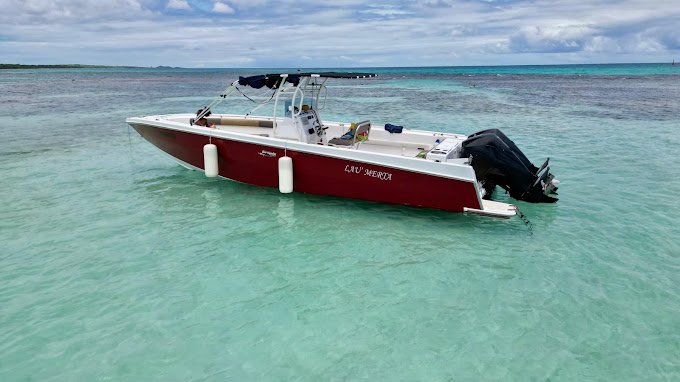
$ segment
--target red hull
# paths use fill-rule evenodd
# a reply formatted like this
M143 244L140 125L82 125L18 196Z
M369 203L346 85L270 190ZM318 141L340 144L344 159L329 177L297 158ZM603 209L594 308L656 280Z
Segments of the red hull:
M352 198L387 203L432 208L456 212L463 212L465 207L477 209L482 209L473 182L453 179L345 159L336 158L290 150L285 153L293 160L293 177L294 191L313 194ZM278 159L284 155L284 150L279 148L212 137L211 142L217 146L218 154L219 175L237 181L254 185L270 187L278 187ZM203 146L209 143L209 137L200 135L136 124L132 126L147 140L170 155L197 168L204 169Z

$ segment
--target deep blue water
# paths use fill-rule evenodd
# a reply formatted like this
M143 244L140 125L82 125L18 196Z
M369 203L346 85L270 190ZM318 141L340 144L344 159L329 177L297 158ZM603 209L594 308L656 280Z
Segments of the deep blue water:
M498 199L518 204L531 223L528 228L520 219L503 220L301 194L282 195L276 190L211 179L178 166L125 126L125 117L196 111L239 75L266 73L269 69L132 69L10 70L0 74L0 380L429 380L680 380L680 208L676 201L680 192L680 67L667 64L359 69L378 72L378 79L333 82L324 116L331 120L375 120L424 129L466 133L500 127L536 163L550 156L553 172L561 181L559 202L553 205L517 202L499 192ZM234 99L228 110L246 112L251 106L244 97Z

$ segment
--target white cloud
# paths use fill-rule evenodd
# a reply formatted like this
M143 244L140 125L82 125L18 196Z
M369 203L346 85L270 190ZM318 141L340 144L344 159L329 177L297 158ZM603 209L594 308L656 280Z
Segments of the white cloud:
M272 6L267 4L269 0L230 0L230 3L240 8L251 8L263 6Z
M555 25L553 26L529 26L521 27L518 32L511 36L509 45L510 49L514 51L525 52L529 51L538 52L559 52L576 51L582 49L586 39L595 33L595 29L590 26L584 25Z
M165 7L169 9L184 10L190 10L191 8L187 1L185 0L169 0L167 6Z
M0 15L0 20L5 23L26 22L30 23L59 22L69 22L76 23L96 19L100 19L124 17L146 17L151 14L145 4L151 0L114 0L100 1L66 0L59 1L49 0L0 0L0 7L3 11Z
M664 1L620 0L613 12L611 5L573 0L541 0L487 3L482 1L418 0L400 3L377 0L370 7L360 0L337 0L331 4L310 0L205 0L198 2L183 0L0 0L0 25L0 49L2 61L28 63L59 63L68 62L152 66L223 66L227 65L268 66L353 66L527 64L632 60L643 62L680 56L680 40L677 21L680 17L680 9ZM292 8L306 10L305 18L290 17ZM222 15L231 15L229 24L217 22ZM178 9L183 10L181 18L176 14Z
M373 6L361 11L361 13L367 14L371 14L384 17L398 16L411 14L412 12L399 8L401 7L389 6Z
M621 52L621 48L615 39L609 37L601 36L595 36L586 43L584 47L584 51L589 52Z
M213 11L217 13L224 14L232 14L235 12L233 8L226 4L221 2L215 2L213 7Z

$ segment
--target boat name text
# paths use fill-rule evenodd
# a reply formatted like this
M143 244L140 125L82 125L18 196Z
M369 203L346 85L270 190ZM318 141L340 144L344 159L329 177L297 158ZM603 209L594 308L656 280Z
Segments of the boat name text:
M377 178L381 180L388 181L392 181L392 173L374 170L365 168L361 166L346 165L344 171L348 173L362 174L366 176Z

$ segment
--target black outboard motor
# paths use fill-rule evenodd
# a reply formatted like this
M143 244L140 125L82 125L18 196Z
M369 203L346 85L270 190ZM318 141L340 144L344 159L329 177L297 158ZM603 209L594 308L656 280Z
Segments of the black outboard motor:
M485 191L485 198L490 198L496 185L501 187L510 193L511 197L520 200L536 203L543 202L552 203L559 200L551 195L556 194L558 182L550 172L548 164L549 158L539 167L534 166L526 157L517 146L498 129L489 129L472 134L462 144L462 157L472 156L471 164L475 172L477 178L481 183Z

